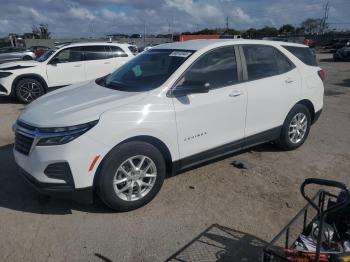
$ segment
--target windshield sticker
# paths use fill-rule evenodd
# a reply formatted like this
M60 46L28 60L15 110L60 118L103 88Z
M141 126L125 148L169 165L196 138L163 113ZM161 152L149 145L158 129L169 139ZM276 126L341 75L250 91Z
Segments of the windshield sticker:
M138 77L142 75L142 71L140 65L137 65L133 67L132 70L133 71L135 76Z
M181 57L186 58L191 55L191 52L175 51L174 51L168 56Z

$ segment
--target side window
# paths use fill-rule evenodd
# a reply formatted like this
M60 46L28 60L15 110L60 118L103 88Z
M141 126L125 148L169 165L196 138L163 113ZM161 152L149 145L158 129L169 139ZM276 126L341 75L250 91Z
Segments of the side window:
M83 47L85 58L85 60L89 61L90 60L97 60L106 59L106 52L105 47L101 45L96 45L98 46L85 46Z
M128 57L128 56L120 47L114 46L110 46L113 56L114 57Z
M275 57L275 53L273 48L269 46L249 45L244 45L243 48L244 53L247 66L249 80L254 80L268 77L279 74L279 70L276 62L274 58Z
M179 85L185 86L190 85L204 84L209 83L211 88L217 88L232 85L238 82L237 71L237 65L234 48L233 46L229 46L216 49L205 54L196 61L188 70L180 81Z
M277 63L279 71L279 74L282 74L287 72L295 68L295 65L283 54L278 50L274 48L275 54L275 56Z
M82 55L81 48L79 47L74 47L70 48L67 48L58 53L55 57L57 59L57 63L62 63L75 62L82 61Z
M317 66L317 62L315 53L313 53L312 49L308 47L287 46L286 46L282 46L286 49L307 65L312 66Z

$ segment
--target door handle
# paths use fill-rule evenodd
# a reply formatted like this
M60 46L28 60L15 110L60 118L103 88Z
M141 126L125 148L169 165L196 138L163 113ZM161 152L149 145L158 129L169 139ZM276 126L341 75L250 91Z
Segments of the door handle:
M111 62L104 62L104 64L111 64Z
M291 78L287 78L285 81L285 83L289 84L287 83L293 83L295 80Z
M244 94L243 93L243 92L239 90L234 90L233 92L228 95L231 97L237 97Z
M74 65L74 67L81 67L83 65L80 64L78 65Z

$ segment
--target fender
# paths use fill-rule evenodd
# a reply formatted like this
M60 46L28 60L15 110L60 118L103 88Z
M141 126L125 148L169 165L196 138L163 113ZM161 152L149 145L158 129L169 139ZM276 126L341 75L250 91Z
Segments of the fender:
M12 89L11 94L13 94L15 88L18 82L19 81L24 78L34 78L39 80L42 84L45 90L45 94L47 92L48 86L45 79L40 75L38 74L32 73L28 73L26 74L19 75L13 80L12 84L11 91Z

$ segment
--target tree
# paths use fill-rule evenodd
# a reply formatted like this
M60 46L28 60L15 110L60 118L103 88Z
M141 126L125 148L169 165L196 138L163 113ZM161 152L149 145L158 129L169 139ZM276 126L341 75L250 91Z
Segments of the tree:
M48 25L46 24L40 24L39 27L35 25L32 26L32 32L34 36L39 38L42 39L50 39L51 32L49 32Z
M323 33L328 29L329 25L322 19L314 19L310 18L301 23L301 27L303 27L306 34L319 34Z
M278 30L274 27L265 27L263 28L258 30L258 33L259 37L264 37L268 36L270 37L277 36L278 34Z
M293 25L289 24L287 24L283 25L281 28L280 26L279 33L281 34L285 34L287 35L294 34L296 29L295 28Z

